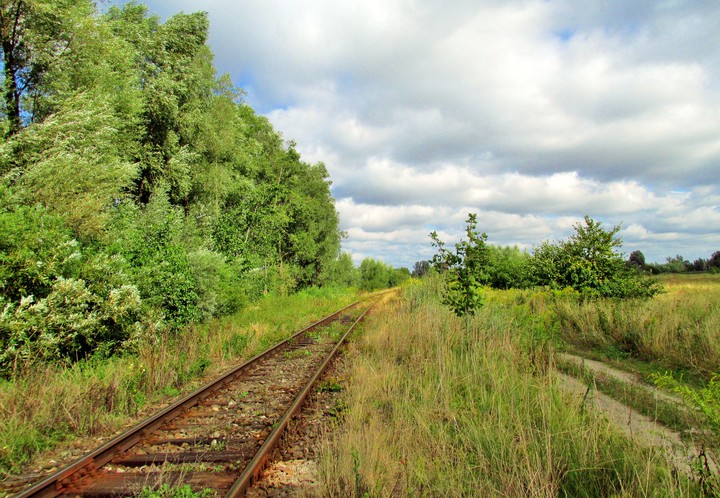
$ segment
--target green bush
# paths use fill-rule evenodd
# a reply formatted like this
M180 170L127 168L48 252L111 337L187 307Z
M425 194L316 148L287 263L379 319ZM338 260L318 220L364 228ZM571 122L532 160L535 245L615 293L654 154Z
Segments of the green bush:
M569 287L580 292L584 297L649 298L662 291L657 282L644 276L635 268L626 265L623 256L614 250L622 246L622 240L616 236L620 229L619 225L607 231L597 222L586 216L583 224L579 223L574 226L576 233L568 239L554 244L545 242L536 247L533 256L533 272L536 283L558 289Z
M0 369L6 374L17 365L38 360L77 359L99 350L111 354L134 334L138 332L141 307L139 293L135 287L127 285L112 289L105 295L94 294L84 280L58 277L52 286L51 292L46 297L36 300L31 296L22 299L19 304L7 303L0 314L0 332L2 339L0 358Z

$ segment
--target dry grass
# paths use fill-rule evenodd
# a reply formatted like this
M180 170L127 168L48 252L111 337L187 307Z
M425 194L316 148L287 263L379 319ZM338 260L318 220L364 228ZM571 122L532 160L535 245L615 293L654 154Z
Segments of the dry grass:
M687 496L688 488L673 480L672 472L663 456L626 440L604 420L585 411L582 400L571 399L559 389L551 364L550 343L533 323L530 306L507 304L506 294L491 295L466 334L465 325L439 305L433 282L428 286L407 288L404 296L367 320L363 337L358 340L345 417L341 429L327 441L320 467L322 496Z
M558 300L554 307L565 340L582 348L616 349L619 353L648 361L656 361L667 369L683 368L707 378L714 372L720 371L720 278L716 275L674 275L663 279L667 292L647 301L599 301L580 303L570 300Z

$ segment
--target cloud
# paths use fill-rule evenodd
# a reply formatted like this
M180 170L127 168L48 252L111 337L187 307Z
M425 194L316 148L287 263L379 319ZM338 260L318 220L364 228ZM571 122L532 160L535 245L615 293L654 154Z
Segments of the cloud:
M720 149L720 12L711 1L638 0L633 2L598 2L594 0L464 0L450 3L437 0L391 0L282 2L278 0L221 0L162 2L148 2L163 15L200 9L208 11L211 22L211 42L219 69L232 75L237 84L247 84L249 102L268 117L286 138L296 140L305 161L325 161L332 178L342 225L349 235L343 246L357 258L371 256L407 266L430 251L427 232L441 229L448 239L460 236L467 211L477 212L492 240L530 247L544 238L561 239L586 213L611 225L622 223L626 247L642 249L650 261L685 251L688 257L706 257L719 248L718 225Z

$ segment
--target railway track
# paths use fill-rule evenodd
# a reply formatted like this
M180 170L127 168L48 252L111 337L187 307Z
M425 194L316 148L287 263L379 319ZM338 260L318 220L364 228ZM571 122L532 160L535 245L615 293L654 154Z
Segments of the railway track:
M215 379L47 478L16 495L17 498L67 496L133 496L148 487L188 484L196 491L211 490L218 496L242 496L259 474L282 433L346 337L365 316L373 304L362 309L358 301L309 326L291 337Z

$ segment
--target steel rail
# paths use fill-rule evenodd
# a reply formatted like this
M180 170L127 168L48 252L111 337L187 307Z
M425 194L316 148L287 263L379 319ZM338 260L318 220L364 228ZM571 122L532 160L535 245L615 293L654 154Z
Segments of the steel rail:
M111 461L116 454L132 447L164 423L176 417L188 409L194 406L230 382L250 365L271 354L287 344L300 335L322 326L335 319L342 313L357 306L362 300L358 300L299 331L288 338L257 355L238 366L231 369L216 379L199 388L119 435L93 451L81 457L74 462L23 491L15 495L15 498L23 498L36 497L41 498L58 496L63 493L65 487L63 483L76 475L83 475L98 469Z
M291 405L264 442L231 489L224 497L229 498L242 497L255 480L264 467L270 455L290 421L296 414L317 380L321 375L347 337L362 320L374 305L374 302L361 314L339 340L312 377L298 394Z

